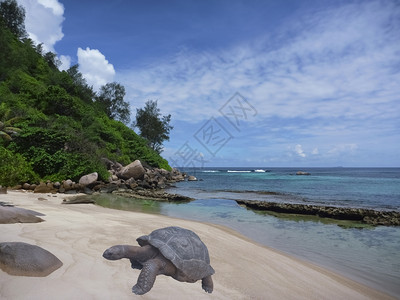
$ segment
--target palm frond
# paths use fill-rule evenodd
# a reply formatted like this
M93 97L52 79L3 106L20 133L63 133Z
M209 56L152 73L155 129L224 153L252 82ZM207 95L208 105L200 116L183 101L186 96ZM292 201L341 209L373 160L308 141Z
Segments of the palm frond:
M12 140L12 137L10 135L3 131L0 131L0 137L5 140L10 141Z

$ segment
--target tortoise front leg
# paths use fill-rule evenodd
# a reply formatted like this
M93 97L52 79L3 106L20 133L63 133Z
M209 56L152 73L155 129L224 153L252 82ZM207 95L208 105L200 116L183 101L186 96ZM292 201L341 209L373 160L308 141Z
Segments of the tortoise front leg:
M137 295L142 295L150 291L154 284L156 277L159 273L160 272L161 264L158 259L151 259L143 264L143 267L137 281L136 285L132 287L132 292L136 294Z
M212 293L213 289L213 281L211 277L211 275L208 276L203 278L202 281L202 288L208 293Z

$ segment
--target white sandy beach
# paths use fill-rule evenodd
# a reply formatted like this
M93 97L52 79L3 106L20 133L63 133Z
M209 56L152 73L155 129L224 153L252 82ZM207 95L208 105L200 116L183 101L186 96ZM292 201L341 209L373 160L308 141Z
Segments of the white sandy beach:
M62 200L68 196L60 194L51 195L17 191L9 191L7 195L0 195L0 201L9 202L17 206L43 213L44 223L0 224L0 242L24 242L40 246L56 255L63 263L62 267L46 277L34 277L12 276L0 270L0 299L131 299L135 298L150 299L393 299L388 296L323 269L257 244L229 229L213 225L155 215L114 210L90 204L62 205ZM159 228L168 226L179 226L195 231L208 247L212 265L216 272L213 276L214 290L212 294L207 294L202 290L200 281L195 283L184 283L176 281L170 277L158 276L154 286L150 292L142 296L132 295L131 288L135 284L140 271L131 269L129 260L109 261L102 257L103 251L113 245L120 244L128 244L137 245L136 238ZM48 200L37 200L42 197Z

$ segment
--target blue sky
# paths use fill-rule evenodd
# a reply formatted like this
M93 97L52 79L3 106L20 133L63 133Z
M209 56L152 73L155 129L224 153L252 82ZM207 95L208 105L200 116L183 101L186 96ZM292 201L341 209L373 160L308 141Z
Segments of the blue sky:
M26 10L26 28L32 39L45 44L45 49L55 52L63 63L62 69L79 62L81 72L95 89L108 82L116 81L125 86L127 93L125 100L130 103L133 119L137 108L143 107L147 100L157 100L163 114L171 114L174 129L162 155L177 166L241 166L264 167L290 166L297 167L328 166L400 166L400 3L394 0L374 1L255 1L218 0L188 1L121 0L117 1L83 0L79 1L35 0L17 0Z

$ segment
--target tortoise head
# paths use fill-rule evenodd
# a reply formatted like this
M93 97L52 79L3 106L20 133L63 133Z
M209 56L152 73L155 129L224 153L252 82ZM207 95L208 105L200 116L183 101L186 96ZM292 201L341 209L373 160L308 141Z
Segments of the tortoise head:
M116 260L127 257L126 256L126 251L124 245L115 245L117 246L113 246L104 251L103 256L105 258L109 260Z

